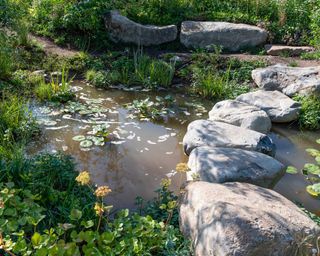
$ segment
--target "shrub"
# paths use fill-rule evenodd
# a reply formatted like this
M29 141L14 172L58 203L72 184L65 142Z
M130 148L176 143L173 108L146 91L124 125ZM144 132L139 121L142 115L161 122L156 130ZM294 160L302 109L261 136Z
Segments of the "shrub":
M301 129L306 129L315 130L320 129L320 100L318 96L297 96L293 98L301 103L301 111L299 117L299 125Z

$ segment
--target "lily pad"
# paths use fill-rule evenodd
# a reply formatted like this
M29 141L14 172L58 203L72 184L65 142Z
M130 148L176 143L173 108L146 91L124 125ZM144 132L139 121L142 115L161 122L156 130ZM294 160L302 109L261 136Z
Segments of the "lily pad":
M317 184L310 185L306 187L306 190L310 195L315 196L319 196L320 194L320 183L315 183Z
M86 140L82 140L80 143L80 147L87 148L91 147L93 144L94 143L90 140L84 139Z
M72 139L75 141L83 141L87 138L86 137L82 135L77 135L79 136L74 136Z
M292 174L297 174L298 172L297 168L296 168L292 166L288 166L287 170L286 171L287 173Z

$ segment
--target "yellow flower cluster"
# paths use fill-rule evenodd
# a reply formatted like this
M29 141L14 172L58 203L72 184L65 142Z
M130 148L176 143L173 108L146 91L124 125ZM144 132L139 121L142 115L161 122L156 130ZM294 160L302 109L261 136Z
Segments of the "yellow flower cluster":
M90 176L88 171L83 171L76 177L76 181L82 185L88 185L90 181Z
M187 163L178 163L176 166L176 171L179 172L185 172L189 171L189 167L188 167Z
M103 207L101 203L97 203L96 201L94 208L95 211L97 215L102 215L104 211Z
M98 197L104 197L108 195L108 194L112 192L112 190L107 186L101 186L97 188L95 192L95 195Z
M165 178L161 180L161 183L162 187L168 188L171 184L171 179L167 178Z

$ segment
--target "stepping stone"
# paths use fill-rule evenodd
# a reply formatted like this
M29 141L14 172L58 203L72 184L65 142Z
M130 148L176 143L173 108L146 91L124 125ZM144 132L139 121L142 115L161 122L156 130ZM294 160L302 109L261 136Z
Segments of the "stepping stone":
M258 27L244 24L237 24L225 22L210 22L188 21L184 21L181 25L181 29L180 40L183 45L188 48L204 48L209 47L213 45L222 46L226 50L235 52L246 48L254 47L259 45L264 44L268 36L267 31Z
M195 180L193 179L214 183L222 183L235 181L251 183L257 185L265 187L272 187L285 172L285 166L273 158L264 154L257 152L238 149L224 148L198 147L191 152L189 159L188 165L190 169L187 173L187 181Z
M165 43L173 41L177 38L177 27L174 25L164 26L162 27L150 25L142 25L131 20L121 15L120 15L118 11L111 11L105 15L105 25L109 33L109 36L112 41L116 43L120 42L125 43L132 43L141 46L159 45Z
M278 91L268 91L258 90L258 91L246 93L241 95L236 98L236 100L255 106L263 110L267 113L270 118L272 122L280 123L284 123L293 121L297 120L301 107L300 103L294 101L282 93Z
M266 112L256 107L239 101L233 100L225 100L215 104L211 111L209 113L209 120L223 122L238 126L259 132L264 133L268 133L270 130L272 125L269 117Z
M278 45L273 45L267 44L269 45L265 45L265 50L266 50L268 55L277 56L299 56L303 53L313 52L314 50L314 48L313 47L305 46L296 46Z
M276 192L268 189L245 183L233 183L217 184L205 182L191 182L185 189L180 208L180 229L185 236L192 241L196 256L212 255L221 256L236 256L294 256L298 250L303 255L312 255L311 249L316 247L316 240L320 234L319 227L298 207L293 203ZM311 248L306 244L311 243Z
M277 90L282 92L288 96L293 96L296 94L307 95L316 93L319 94L320 92L320 66L312 67L289 67L285 65L278 64L264 68L259 68L252 71L252 77L256 84L261 88L265 90Z
M240 127L220 122L211 121L207 120L196 120L189 124L187 132L184 137L183 141L183 145L185 153L189 155L193 149L201 146L220 147L234 148L238 148L255 151L267 154L273 156L275 155L275 146L271 139L267 135L250 130Z

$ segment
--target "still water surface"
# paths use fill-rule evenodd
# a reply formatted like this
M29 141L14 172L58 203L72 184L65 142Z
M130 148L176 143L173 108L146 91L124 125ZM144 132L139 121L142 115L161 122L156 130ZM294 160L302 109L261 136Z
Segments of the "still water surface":
M181 182L180 174L175 174L174 170L177 163L187 161L187 157L184 155L181 143L189 122L194 120L208 117L205 109L209 110L213 106L212 102L205 101L199 102L195 99L186 96L180 93L174 93L177 104L181 107L180 111L175 111L172 117L157 122L132 118L129 111L123 106L137 99L144 99L148 97L155 102L155 93L145 92L131 92L120 90L99 90L80 81L76 81L74 85L77 90L77 96L81 102L89 102L95 99L105 111L103 114L96 114L90 118L78 114L66 115L55 108L49 108L37 105L33 106L33 111L39 120L55 121L43 126L43 132L41 137L30 144L28 150L30 154L45 151L51 152L64 151L75 158L78 170L88 170L91 174L93 182L98 185L109 185L113 190L107 201L116 208L133 208L136 196L141 196L146 199L152 199L155 195L153 191L158 188L161 180L166 177L172 178L172 189L177 190ZM303 164L314 160L305 152L305 148L318 147L315 141L320 135L316 132L308 132L302 133L293 128L291 129L286 126L274 126L271 136L277 147L276 158L285 164L302 168ZM294 175L286 174L277 184L274 189L291 200L302 203L307 208L315 212L320 212L320 202L308 195L305 191L306 182L302 175ZM87 134L92 129L92 125L103 123L108 124L108 131L117 139L109 141L103 146L94 146L88 149L81 148L78 141L73 140L74 136ZM156 95L165 96L169 93L163 92Z

